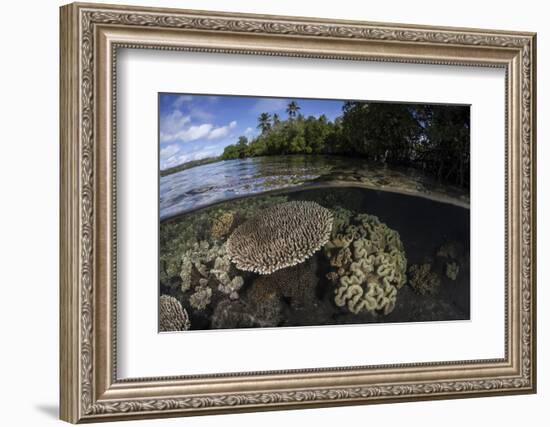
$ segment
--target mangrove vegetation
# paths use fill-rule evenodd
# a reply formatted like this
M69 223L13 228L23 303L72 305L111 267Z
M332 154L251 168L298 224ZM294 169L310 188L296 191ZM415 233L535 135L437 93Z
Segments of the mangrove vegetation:
M250 139L241 135L236 143L225 147L221 160L278 155L309 154L323 154L359 157L371 162L401 167L412 167L418 169L440 181L469 189L470 161L470 111L468 106L378 103L351 101L344 103L341 115L331 121L325 115L304 117L300 112L300 106L293 100L288 104L284 118L277 114L261 113L258 118L259 135Z

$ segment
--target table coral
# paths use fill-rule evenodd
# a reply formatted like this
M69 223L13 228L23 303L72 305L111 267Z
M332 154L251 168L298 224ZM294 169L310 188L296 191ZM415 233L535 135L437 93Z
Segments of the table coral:
M202 241L212 242L212 218L219 218L225 213L232 212L234 219L232 227L252 217L262 210L287 201L287 196L267 196L251 199L229 201L225 204L226 208L221 209L218 205L186 215L184 220L180 219L171 219L160 221L160 278L161 284L168 284L178 276L182 278L182 288L184 292L191 288L190 275L193 269L184 259L184 255Z
M161 295L159 307L159 327L161 332L178 331L188 330L191 326L187 311L182 306L180 302L174 297L167 295Z
M235 229L227 241L227 252L238 269L263 274L270 274L281 269L302 263L320 249L329 239L332 227L333 215L331 211L314 202L294 201L276 205L264 210Z
M406 281L406 271L407 261L403 245L398 232L390 228L375 216L367 214L354 214L341 208L335 212L335 226L330 240L325 247L325 254L329 257L332 267L339 267L336 272L339 277L335 291L335 304L340 307L345 307L351 312L356 314L364 310L372 312L380 311L387 315L394 309L398 291Z

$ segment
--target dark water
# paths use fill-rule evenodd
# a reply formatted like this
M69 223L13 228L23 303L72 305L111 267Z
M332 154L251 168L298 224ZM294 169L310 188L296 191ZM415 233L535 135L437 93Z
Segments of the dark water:
M348 157L316 155L293 155L250 158L224 161L199 166L161 177L160 182L160 217L163 219L229 199L276 190L310 186L332 185L353 186L417 195L467 207L469 202L468 194L457 188L442 185L413 169L402 169L385 167L377 164L368 164L362 159Z
M270 327L370 323L461 320L470 319L470 264L469 259L470 209L420 196L364 188L336 186L331 188L290 188L284 195L270 196L253 196L236 201L226 201L211 207L176 216L161 222L161 240L160 293L171 295L178 299L189 315L192 329L250 327ZM327 274L334 270L324 250L320 250L302 266L296 281L314 280L309 303L297 306L283 293L274 297L277 301L277 315L268 315L269 321L254 322L245 316L252 306L257 307L258 295L252 294L260 279L259 274L239 271L232 266L230 274L242 276L244 283L238 291L238 298L232 299L217 289L216 282L209 279L211 297L207 307L196 309L189 301L202 276L193 270L190 289L183 289L178 265L192 240L212 242L212 219L228 211L235 213L235 220L227 235L239 225L271 204L286 201L314 201L328 209L345 209L356 214L365 213L377 216L381 222L399 233L407 261L407 282L398 290L394 309L389 314L367 311L355 313L335 304L335 283L327 278ZM420 294L412 288L408 269L412 264L429 264L440 284L434 294ZM458 275L454 281L447 275L447 266L451 261L460 267ZM452 259L441 255L441 247L454 247ZM269 277L264 278L262 283L269 283ZM226 235L218 242L223 245Z

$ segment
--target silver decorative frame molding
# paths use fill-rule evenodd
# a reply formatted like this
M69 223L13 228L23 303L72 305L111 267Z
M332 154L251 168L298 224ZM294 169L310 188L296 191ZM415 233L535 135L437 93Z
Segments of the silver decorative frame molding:
M76 3L61 8L61 30L60 133L61 137L60 346L61 418L72 423L82 422L296 408L527 393L536 391L536 321L535 280L536 276L535 69L536 36L532 33L432 27L288 17L223 13ZM189 50L194 51L395 62L500 67L506 69L506 177L506 285L505 355L504 359L283 371L166 378L116 379L116 166L115 149L116 121L116 52L118 48Z

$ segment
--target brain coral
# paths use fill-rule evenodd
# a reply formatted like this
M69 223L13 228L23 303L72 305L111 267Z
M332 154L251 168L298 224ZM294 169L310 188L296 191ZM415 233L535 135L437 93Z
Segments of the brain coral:
M190 327L190 323L187 311L185 310L177 299L168 295L161 295L159 309L159 323L161 332L176 331L188 330Z
M331 233L333 218L332 212L314 202L294 201L276 205L261 212L235 229L227 241L227 252L235 266L242 270L255 272L261 274L270 274L278 270L299 264L311 256L327 242Z
M335 304L340 307L344 307L356 314L363 310L374 312L378 310L388 315L395 306L397 292L406 281L406 268L407 262L404 249L398 232L390 228L375 216L366 214L351 215L349 211L340 208L335 211L336 222L338 226L333 230L331 239L325 247L325 252L330 259L331 265L338 268L337 273L339 278L335 292Z

